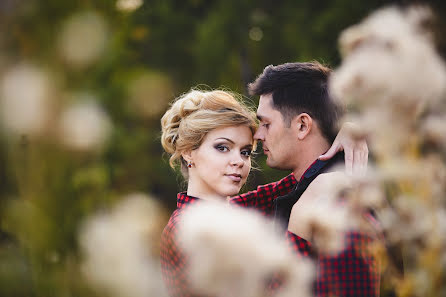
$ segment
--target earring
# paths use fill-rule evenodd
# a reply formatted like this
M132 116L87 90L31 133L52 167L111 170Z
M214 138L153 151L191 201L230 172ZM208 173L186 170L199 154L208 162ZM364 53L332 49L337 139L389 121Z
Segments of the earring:
M192 163L190 161L187 163L187 167L190 168L192 167Z

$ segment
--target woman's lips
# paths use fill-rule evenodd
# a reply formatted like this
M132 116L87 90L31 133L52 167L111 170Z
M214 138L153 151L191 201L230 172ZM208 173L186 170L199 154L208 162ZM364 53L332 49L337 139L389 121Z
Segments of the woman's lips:
M240 174L227 174L226 176L231 179L231 180L236 182L240 182L242 178Z

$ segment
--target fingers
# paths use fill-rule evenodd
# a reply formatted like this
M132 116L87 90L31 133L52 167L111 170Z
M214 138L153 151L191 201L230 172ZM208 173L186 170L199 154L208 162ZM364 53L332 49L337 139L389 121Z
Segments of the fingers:
M368 161L368 148L366 143L364 143L363 150L361 154L361 158L360 163L361 161L361 167L360 172L361 176L365 176L367 171Z
M362 171L363 176L365 176L367 172L368 164L368 152L364 154L365 162L364 161L363 173Z
M344 151L344 155L345 161L346 171L347 175L352 176L353 174L354 153L353 151L354 150L348 149Z
M335 140L332 145L326 153L318 157L319 160L324 161L328 160L334 156L338 152L344 150L345 159L346 173L351 176L354 174L358 176L364 176L366 172L367 168L368 160L368 149L366 141L363 138L359 139L355 138L350 134L348 132L351 127L351 123L346 123L343 127L337 136Z
M368 162L368 153L367 144L363 144L366 146L355 147L351 147L344 149L344 153L346 172L348 175L352 176L353 174L359 176L363 176L366 174ZM318 159L324 161L328 160L334 156L338 152L343 150L342 146L333 144L333 145L325 154L321 155Z
M362 152L358 150L355 150L353 154L352 171L355 176L359 176L361 174L363 165L362 162Z
M358 176L361 177L365 176L367 168L368 160L368 149L367 145L365 141L362 141L356 146L354 154L353 167L353 173Z
M322 161L325 161L330 159L338 152L342 150L342 147L335 141L330 148L326 153L320 156L319 157L318 159Z

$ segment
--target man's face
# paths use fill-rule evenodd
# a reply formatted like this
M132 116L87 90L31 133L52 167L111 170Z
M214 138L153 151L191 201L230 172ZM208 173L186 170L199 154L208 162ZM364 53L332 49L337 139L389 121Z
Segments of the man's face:
M272 168L287 170L293 170L292 160L296 159L296 136L293 127L287 127L281 112L273 108L272 94L260 95L259 105L257 111L257 116L260 121L260 124L258 129L254 136L254 138L262 142L264 153L267 157L267 165Z

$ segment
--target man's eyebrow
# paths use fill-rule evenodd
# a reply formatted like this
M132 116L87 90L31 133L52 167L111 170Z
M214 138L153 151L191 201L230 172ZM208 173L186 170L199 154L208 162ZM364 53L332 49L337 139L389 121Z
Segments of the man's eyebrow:
M257 114L256 116L259 121L268 121L268 117Z
M222 140L227 140L227 141L232 143L233 145L234 143L235 142L231 140L231 139L223 137L218 137L220 138L216 138L215 140L224 139Z

